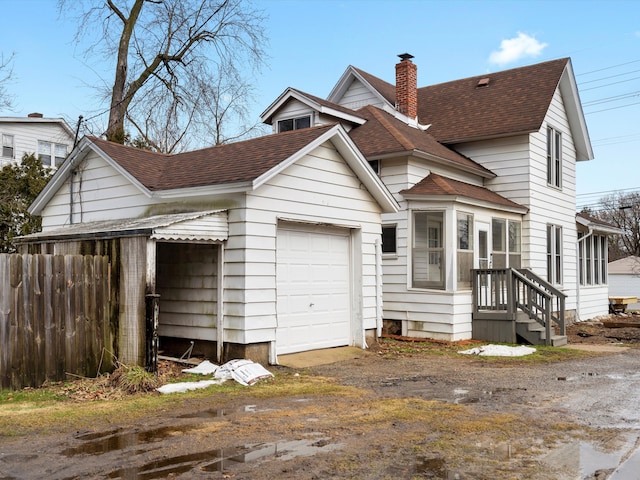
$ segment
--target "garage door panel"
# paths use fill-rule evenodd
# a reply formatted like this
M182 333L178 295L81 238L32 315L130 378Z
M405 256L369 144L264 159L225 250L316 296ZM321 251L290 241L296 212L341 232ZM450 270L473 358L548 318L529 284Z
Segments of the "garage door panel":
M337 234L325 232L280 229L278 233L277 271L278 295L278 325L276 337L276 349L278 354L290 353L349 344L351 316L350 303L351 299L350 278L350 240L348 234Z

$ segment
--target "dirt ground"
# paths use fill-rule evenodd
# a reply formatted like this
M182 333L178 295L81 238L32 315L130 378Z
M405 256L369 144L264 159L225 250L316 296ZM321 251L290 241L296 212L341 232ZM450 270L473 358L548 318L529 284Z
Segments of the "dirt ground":
M570 345L608 345L612 351L588 353L567 361L529 362L525 359L488 359L465 355L445 355L445 350L469 348L474 345L434 345L418 342L382 341L357 359L297 370L285 367L269 366L277 378L318 380L318 391L266 398L253 394L252 386L228 399L198 398L151 414L133 424L105 418L90 429L0 437L0 480L125 478L130 479L178 478L183 479L441 479L632 479L638 476L624 476L624 461L633 455L640 443L640 373L640 319L636 316L617 316L571 326L568 331ZM326 383L341 387L338 395L325 392ZM432 353L440 347L442 355Z

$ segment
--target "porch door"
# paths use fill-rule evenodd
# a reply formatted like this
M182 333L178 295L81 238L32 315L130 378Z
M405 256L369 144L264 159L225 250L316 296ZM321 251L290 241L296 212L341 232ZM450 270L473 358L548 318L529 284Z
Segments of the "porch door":
M490 237L490 226L488 223L480 222L475 222L475 242L474 249L476 253L476 257L474 261L475 268L491 268Z

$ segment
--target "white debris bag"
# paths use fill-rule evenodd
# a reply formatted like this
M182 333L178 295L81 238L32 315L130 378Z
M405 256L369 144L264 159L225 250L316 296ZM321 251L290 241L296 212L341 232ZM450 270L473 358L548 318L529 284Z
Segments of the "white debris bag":
M273 374L266 369L261 365L250 360L239 359L229 361L218 368L215 373L216 378L222 379L223 378L227 379L230 378L245 386L249 386L254 384L263 379L273 377Z
M459 352L457 353L484 356L525 356L533 353L537 350L533 347L519 346L514 347L501 345L486 345Z
M213 364L207 360L192 368L182 370L183 373L207 375L213 374L214 379L212 380L193 382L182 382L165 385L156 389L158 391L163 394L174 393L183 393L187 391L206 388L212 385L218 385L232 379L245 386L249 386L254 384L263 379L273 377L273 374L266 369L261 365L250 360L236 359L228 362L220 366Z
M183 373L205 375L210 375L214 374L219 367L208 360L205 360L196 366L192 368L182 370Z
M156 389L158 391L163 394L178 393L183 393L192 390L202 389L214 385L218 385L224 382L223 381L217 380L207 380L209 381L188 382L184 382L169 384L164 385Z

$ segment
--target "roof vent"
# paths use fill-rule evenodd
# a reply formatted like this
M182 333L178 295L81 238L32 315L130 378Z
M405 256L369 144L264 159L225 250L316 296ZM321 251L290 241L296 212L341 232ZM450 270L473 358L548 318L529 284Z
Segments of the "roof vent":
M43 114L41 113L33 112L35 113L30 113L28 114L28 118L43 118Z
M489 76L484 78L481 78L478 82L476 88L486 87L489 86L490 80Z

